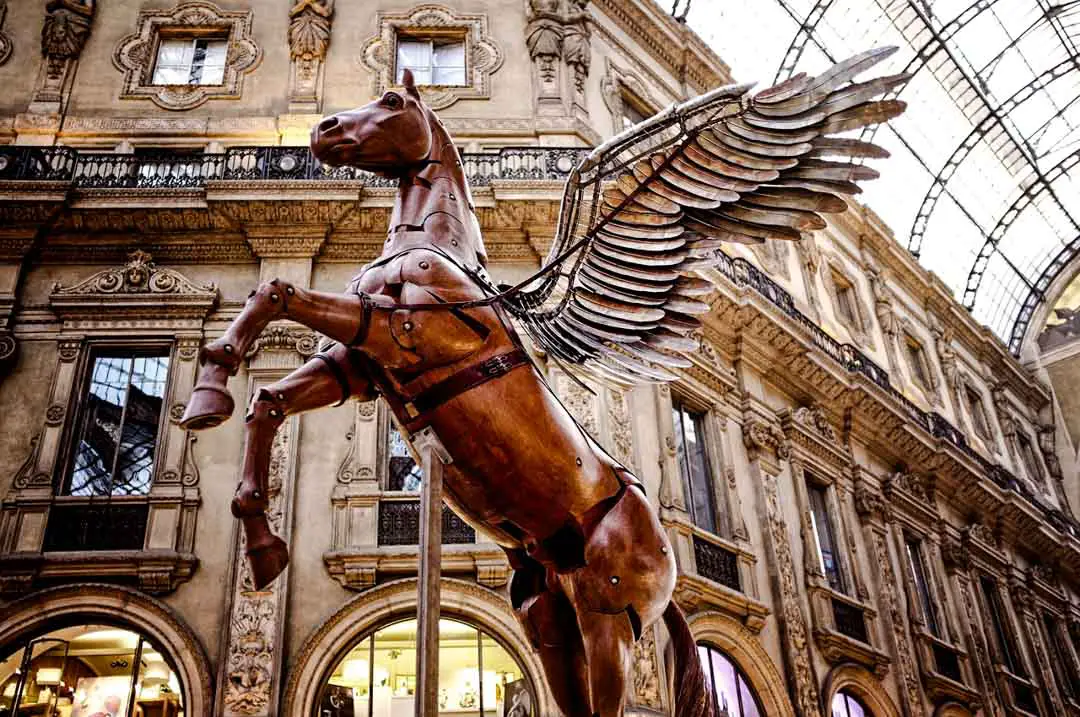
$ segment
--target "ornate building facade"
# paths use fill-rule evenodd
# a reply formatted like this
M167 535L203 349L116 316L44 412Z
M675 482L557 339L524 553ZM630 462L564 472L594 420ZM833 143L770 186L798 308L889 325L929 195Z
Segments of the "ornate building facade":
M382 404L354 403L286 421L276 440L271 467L272 523L290 545L293 561L284 576L265 590L254 590L228 504L239 476L243 420L197 435L178 427L194 381L199 346L222 333L258 281L282 276L299 285L336 292L381 250L395 190L384 179L320 166L305 148L309 129L321 116L362 104L393 85L407 66L462 148L495 279L510 282L534 272L550 247L565 178L587 148L671 103L732 80L726 64L696 35L649 0L444 0L437 2L135 0L0 2L0 406L0 714L118 714L242 717L411 714L414 664L419 470ZM865 207L856 206L801 242L723 249L695 362L672 386L582 386L539 355L548 378L582 426L641 477L675 545L680 573L675 597L689 615L721 713L736 717L949 717L1080 714L1080 526L1072 511L1080 497L1072 442L1053 389L968 314ZM535 654L507 605L508 564L501 550L448 512L444 518L440 706L445 714L557 714ZM230 386L240 396L284 375L315 353L320 338L284 321L266 330ZM636 644L631 701L635 715L670 714L664 631L656 627Z

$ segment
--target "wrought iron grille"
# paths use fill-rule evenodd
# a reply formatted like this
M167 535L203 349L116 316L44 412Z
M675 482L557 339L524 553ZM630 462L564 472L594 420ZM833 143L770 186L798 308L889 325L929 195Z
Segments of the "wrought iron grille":
M955 651L942 645L934 644L932 648L936 669L939 674L957 682L962 682L962 675L959 662L959 657Z
M398 500L390 501L384 500L379 503L378 526L378 545L415 545L419 543L420 521L420 500ZM442 544L467 544L476 542L475 531L444 505L442 516Z
M832 605L835 629L841 634L864 643L869 644L864 612L861 609L844 601L833 598Z
M49 509L43 551L93 551L116 550L141 550L144 546L149 508L149 504L56 504Z
M70 181L79 155L73 148L63 147L0 146L0 180Z
M701 576L741 592L741 586L738 568L738 562L736 553L694 535L693 541L697 571Z

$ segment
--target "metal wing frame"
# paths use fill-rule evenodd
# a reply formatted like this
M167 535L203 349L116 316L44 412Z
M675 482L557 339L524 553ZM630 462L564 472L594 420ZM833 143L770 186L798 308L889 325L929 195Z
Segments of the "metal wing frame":
M822 157L861 159L888 156L883 149L859 139L834 136L886 121L904 110L903 102L873 100L908 80L904 74L855 83L853 79L896 50L884 47L859 54L814 77L803 74L751 96L752 85L730 85L673 106L609 139L585 157L567 181L552 248L538 277L506 297L505 304L536 343L559 361L582 367L599 378L624 385L675 380L673 369L691 366L684 354L699 346L691 334L702 326L697 317L711 308L700 299L714 289L699 273L717 262L717 251L725 242L758 243L768 239L799 240L805 233L826 227L822 214L846 211L845 196L859 193L858 182L876 178L878 172L859 163L832 161Z

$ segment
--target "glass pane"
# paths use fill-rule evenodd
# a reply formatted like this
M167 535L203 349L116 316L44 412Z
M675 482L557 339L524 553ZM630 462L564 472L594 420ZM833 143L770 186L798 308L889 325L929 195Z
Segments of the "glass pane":
M481 633L481 647L483 711L484 717L502 717L507 714L516 717L530 717L534 714L531 694L520 668L510 654L496 641L488 635Z
M711 532L716 532L716 520L712 482L706 450L703 415L690 412L676 403L673 408L677 460L682 476L688 509L695 525Z
M401 84L405 68L413 72L416 84L431 84L432 46L429 41L412 40L399 38L397 45L397 62L396 81Z
M714 683L714 690L719 708L718 714L722 715L727 714L733 717L740 717L738 705L738 689L735 671L732 663L716 650L710 650L711 666Z
M849 717L847 709L846 698L842 692L838 692L833 697L831 705L831 717Z
M174 672L164 654L151 642L144 640L142 650L137 680L138 690L135 701L136 714L149 715L174 715L183 709L181 692L178 675Z
M432 64L434 68L432 84L461 86L466 84L465 63L465 47L463 41L438 45L433 48Z
M135 357L133 361L133 371L129 390L117 465L112 491L113 495L142 495L149 492L151 482L156 442L156 437L165 389L168 361L167 357Z
M481 676L479 666L479 632L473 627L451 620L440 620L439 629L440 646L439 693L439 714L479 714L480 706L480 687Z
M205 50L201 72L198 83L202 85L219 85L223 83L227 51L227 42L222 40L213 40L205 42Z
M141 687L137 679L134 683L134 695L132 678L136 671L136 653L140 639L139 634L126 630L97 626L76 629L80 632L71 639L68 666L63 679L70 689L71 717L90 717L97 714L114 715L130 715L129 710Z
M741 717L762 717L762 714L757 705L756 696L752 693L751 689L744 678L740 675L739 683L742 711Z
M21 667L24 654L24 646L18 646L8 655L0 663L0 715L12 715L17 692L20 686L21 678L23 674Z
M442 68L436 67L433 72L433 79L431 84L437 85L458 86L462 86L466 85L466 75L464 67L452 68Z
M348 653L335 669L323 691L318 713L319 717L366 717L369 712L371 662L370 661L371 638L362 641Z
M413 491L420 491L422 476L421 467L417 464L409 450L408 444L395 427L391 426L389 433L389 467L388 490Z
M836 542L833 535L831 522L828 513L825 491L821 486L809 485L808 489L813 527L818 544L821 569L827 578L831 588L843 592L843 583L836 555Z
M922 609L929 631L935 635L939 634L936 614L930 592L928 580L925 571L920 542L913 540L906 541L910 569L913 581L917 590Z
M188 39L167 39L160 41L153 79L153 85L163 85L187 84L194 50L193 43Z
M111 489L110 478L120 436L123 410L133 360L125 357L96 357L92 366L89 388L76 434L76 445L73 471L68 492L72 495L108 495Z

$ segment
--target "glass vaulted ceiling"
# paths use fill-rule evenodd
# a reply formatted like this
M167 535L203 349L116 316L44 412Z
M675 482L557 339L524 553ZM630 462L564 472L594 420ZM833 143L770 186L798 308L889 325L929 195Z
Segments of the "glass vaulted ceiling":
M910 72L915 76L898 95L910 105L907 112L887 127L861 135L891 150L893 157L881 164L882 178L868 185L862 199L895 230L897 238L948 284L957 298L1016 352L1047 287L1080 248L1080 0L689 0L680 0L674 9L729 63L737 79L767 82L803 71L812 72L871 46L896 45L901 49L874 72Z

